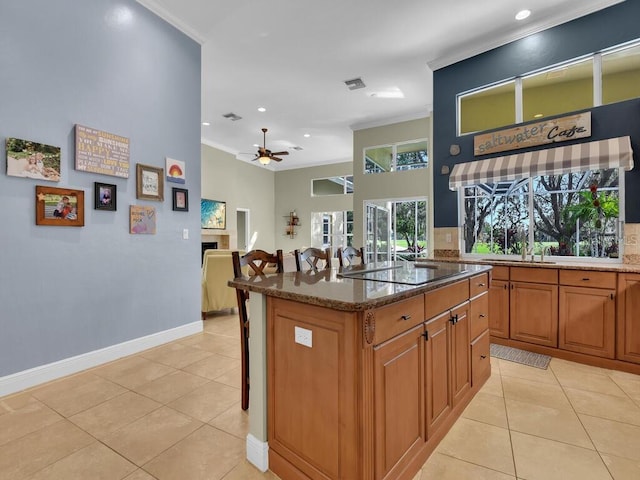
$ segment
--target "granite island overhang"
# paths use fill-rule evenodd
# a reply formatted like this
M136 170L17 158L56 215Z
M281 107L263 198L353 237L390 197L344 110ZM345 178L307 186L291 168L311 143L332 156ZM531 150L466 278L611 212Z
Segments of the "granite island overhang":
M472 398L490 375L488 322L488 294L491 266L432 262L428 267L417 267L409 262L386 262L343 269L330 269L317 272L292 272L234 279L228 285L250 291L250 375L251 379L247 459L263 471L270 469L282 479L412 479Z

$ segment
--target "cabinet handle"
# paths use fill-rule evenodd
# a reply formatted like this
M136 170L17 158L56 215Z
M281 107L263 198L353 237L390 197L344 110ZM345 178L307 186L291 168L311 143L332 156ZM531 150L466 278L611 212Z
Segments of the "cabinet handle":
M405 315L407 314L401 316L402 321L403 320L406 321L411 319L411 315Z
M479 314L479 318L484 318L487 316L484 314Z
M504 289L508 289L508 287L506 283L504 286Z
M486 359L486 355L481 355L480 358L482 359Z
M612 301L614 298L614 294L612 293L610 293L610 297Z
M455 325L458 321L458 314L451 316L450 321L452 325Z
M425 330L425 332L421 335L424 337L425 341L428 341L429 339L429 334L427 330Z
M582 281L588 281L591 279L587 277L584 278L582 278Z
M477 286L482 287L486 286L485 285L485 283L478 283Z
M510 286L512 290L514 289L514 285L512 283Z

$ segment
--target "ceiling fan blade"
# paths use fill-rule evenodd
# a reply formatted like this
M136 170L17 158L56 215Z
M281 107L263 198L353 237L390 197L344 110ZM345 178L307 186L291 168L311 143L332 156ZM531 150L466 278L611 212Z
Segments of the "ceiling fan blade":
M270 158L275 161L278 162L282 161L282 159L274 156L271 156Z
M289 152L285 151L282 151L278 152L274 152L270 154L273 155L279 155L283 156L285 155L289 155Z

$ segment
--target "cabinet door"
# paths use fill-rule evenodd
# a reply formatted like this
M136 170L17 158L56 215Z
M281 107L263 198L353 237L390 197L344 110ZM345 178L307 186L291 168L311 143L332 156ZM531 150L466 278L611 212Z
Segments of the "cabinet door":
M638 317L640 310L640 275L636 274L618 274L618 287L617 346L617 358L621 360L640 363L640 321L638 321Z
M491 372L490 359L490 343L489 332L485 331L484 333L474 340L471 344L472 378L472 385L474 388L482 383L489 377Z
M405 467L405 463L421 448L426 440L425 435L423 378L424 374L422 362L424 343L422 324L374 348L375 433L376 442L375 479L397 478L397 472Z
M615 291L605 289L568 286L561 286L559 297L560 312L559 317L559 348L592 355L609 358L615 358Z
M429 321L425 326L428 339L425 344L425 383L427 436L429 439L451 412L452 405L449 358L450 358L450 313L446 312Z
M509 282L504 280L497 280L493 279L491 283L489 294L489 328L491 336L503 338L509 338Z
M512 282L510 292L510 338L531 343L553 347L558 347L558 285L518 282Z
M471 387L470 343L470 318L468 314L468 303L452 311L451 334L451 371L452 393L452 406L456 406L460 400L467 394Z

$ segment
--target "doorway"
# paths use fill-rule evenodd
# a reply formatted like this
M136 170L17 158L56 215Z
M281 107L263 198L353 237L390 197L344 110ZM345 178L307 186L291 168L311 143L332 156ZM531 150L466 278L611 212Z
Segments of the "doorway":
M250 213L249 209L237 208L236 211L237 245L238 250L245 252L247 253L250 241L249 237L250 227Z

